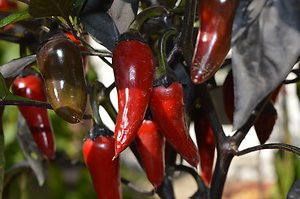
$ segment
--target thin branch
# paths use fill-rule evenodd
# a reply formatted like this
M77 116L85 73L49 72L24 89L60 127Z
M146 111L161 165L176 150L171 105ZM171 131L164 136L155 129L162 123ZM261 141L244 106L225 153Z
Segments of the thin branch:
M51 105L49 103L38 101L28 101L12 100L3 100L1 101L0 102L0 106L10 105L25 106L32 106L41 108L52 109Z
M283 150L297 154L299 157L300 155L300 148L297 147L289 144L281 143L268 143L270 144L265 144L252 147L239 151L235 152L234 155L239 156L247 154L253 152L266 149L278 149Z
M143 189L134 184L128 180L122 177L121 180L122 183L126 186L134 191L147 196L153 196L155 193L154 189L153 189L149 191Z
M208 192L208 188L207 187L200 176L199 176L198 172L194 169L190 167L188 167L184 165L175 165L170 168L172 168L173 167L175 171L181 171L185 172L189 174L193 177L197 184L197 191L189 198L202 198L207 197Z
M97 56L100 57L112 57L112 56L111 52L105 51L95 51L91 52L87 51L81 51L81 55Z

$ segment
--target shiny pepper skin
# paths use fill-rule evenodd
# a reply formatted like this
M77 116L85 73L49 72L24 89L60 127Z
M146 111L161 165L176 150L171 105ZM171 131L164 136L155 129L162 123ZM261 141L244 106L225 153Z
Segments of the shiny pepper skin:
M99 199L121 199L122 197L120 177L119 168L119 159L118 157L112 160L115 154L114 148L115 142L114 136L105 136L101 135L94 139L88 138L84 140L83 146L83 150L82 148L85 163L90 173L93 183L93 185Z
M118 112L115 130L116 144L115 148L116 156L129 146L134 139L142 123L147 109L152 88L152 84L154 76L154 60L152 52L148 45L140 40L137 35L133 35L133 33L126 33L122 35L120 40L114 50L113 53L112 63L114 72L115 80L118 96Z
M142 124L138 132L135 140L136 142L137 149L140 155L144 170L145 170L147 177L154 187L158 187L162 183L164 176L164 159L163 155L164 151L164 142L163 137L160 133L158 129L157 125L154 121L145 119Z
M194 126L196 137L200 159L200 164L201 176L204 182L208 185L210 184L212 177L212 173L214 158L215 146L216 146L214 137L213 130L203 110L201 108L197 110L194 116Z
M25 119L29 128L38 147L42 154L46 156L49 159L53 159L55 152L55 145L54 136L48 114L47 113L47 109L35 107L27 106L18 106L18 107ZM33 75L29 75L22 77L18 77L13 81L12 89L14 94L20 96L34 100L46 102L46 97L44 89L43 80L39 76Z
M183 96L183 89L180 83L176 82L172 82L168 87L160 86L154 87L152 93L150 101L150 108L154 119L157 123L162 133L177 152L190 164L196 168L199 162L199 157L197 148L190 136L185 122Z
M239 4L239 0L200 0L199 3L199 9L200 27L198 32L197 41L194 52L192 64L191 69L191 77L192 81L196 84L200 84L209 79L220 67L225 58L228 53L230 48L231 36L233 21L237 8Z
M83 66L79 48L71 41L66 38L56 38L47 42L37 53L37 61L45 82L46 91L49 102L56 113L69 123L77 123L81 121L84 113L87 101L87 92L86 83L83 70Z

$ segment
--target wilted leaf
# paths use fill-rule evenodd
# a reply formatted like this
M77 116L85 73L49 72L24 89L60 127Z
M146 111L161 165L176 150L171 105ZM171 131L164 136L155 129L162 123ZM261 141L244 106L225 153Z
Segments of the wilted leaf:
M112 51L118 39L119 33L117 28L114 22L110 16L105 12L93 12L84 15L81 17L81 21L85 29L98 43L103 44L108 50Z
M37 178L38 182L40 186L44 184L45 178L45 173L43 165L43 158L41 152L40 152L28 127L25 120L22 115L19 115L18 119L17 128L17 138L21 148L28 162Z
M5 64L0 67L0 72L3 76L5 78L14 77L21 73L22 70L26 67L32 64L36 61L36 55L32 55L24 57L17 59L15 59Z
M16 12L15 12L0 20L0 28L1 28L9 24L17 22L23 20L31 18L31 16L28 12L28 10L22 10L24 11Z
M68 19L68 17L71 13L73 6L73 0L30 0L29 7L29 13L34 17L41 17L56 16L60 16L66 19Z
M137 0L128 0L130 1L122 0L114 0L114 1L109 11L109 12L113 19L120 33L122 33L128 30L129 26L132 22L136 15L137 14L139 1Z
M248 119L254 108L284 80L296 62L300 55L300 0L266 0L265 4L259 1L251 1L254 3L248 3L248 7L240 8L237 15L233 32L234 33L232 42L233 46L232 51L232 58L235 95L234 129L239 129ZM242 3L251 2L247 0L242 1Z

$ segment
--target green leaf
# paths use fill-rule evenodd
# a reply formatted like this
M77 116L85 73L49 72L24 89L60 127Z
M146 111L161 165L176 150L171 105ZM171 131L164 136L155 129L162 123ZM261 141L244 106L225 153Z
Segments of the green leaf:
M1 28L9 24L17 22L23 20L31 18L31 16L28 11L28 9L18 12L13 13L9 15L1 20L0 21L0 28Z
M68 17L71 13L73 6L73 0L31 0L29 4L29 13L34 17L41 17L56 16L60 16L67 20L68 20Z

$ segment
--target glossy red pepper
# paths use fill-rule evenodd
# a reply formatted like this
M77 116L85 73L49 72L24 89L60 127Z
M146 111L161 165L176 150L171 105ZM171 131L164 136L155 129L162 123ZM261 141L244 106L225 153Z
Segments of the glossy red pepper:
M199 84L205 81L211 77L218 70L225 58L228 53L230 48L231 36L233 21L237 8L239 4L239 0L200 0L199 3L199 9L200 27L198 32L197 41L194 52L192 64L191 69L191 78L194 83Z
M158 187L162 183L164 176L164 160L163 153L164 143L163 136L161 135L155 122L152 120L145 119L142 124L138 132L135 140L136 142L137 149L141 158L142 163L148 179L153 185L154 187Z
M118 157L112 160L115 154L114 145L115 147L115 139L112 133L105 135L98 135L94 137L85 138L82 149L85 163L90 173L93 183L93 185L99 199L118 199L122 198L121 186L119 169L119 159ZM92 131L101 131L104 129L92 129Z
M127 148L134 139L143 120L147 109L151 92L154 72L154 58L150 47L142 41L139 35L138 35L131 32L121 35L120 40L114 50L113 53L112 63L114 72L115 80L118 96L118 112L115 129L116 145L115 151L117 156L125 149Z
M58 37L53 38L44 44L41 49L37 53L37 61L45 82L45 85L47 97L54 111L66 121L72 123L79 123L83 117L87 101L87 90L80 50L75 44L65 37L56 36Z
M154 119L157 123L162 133L166 138L167 140L182 157L189 163L196 168L199 162L199 157L197 148L195 144L191 138L188 131L185 121L183 97L183 88L179 82L173 82L167 87L162 86L164 85L154 87L152 93L150 101L150 108Z
M37 145L42 154L46 156L48 159L52 159L55 153L55 145L54 136L49 118L47 113L47 109L35 107L27 106L18 106L18 107L25 119ZM14 81L12 87L13 93L20 96L34 100L46 102L46 97L44 89L43 80L39 76L33 75L29 75L22 77L17 77Z
M9 11L13 10L17 8L17 6L16 2L11 1L7 0L0 0L0 11L6 12Z
M201 176L204 182L208 185L210 184L212 178L212 174L214 158L215 146L216 146L214 137L213 130L203 110L201 108L197 110L194 116L194 126L198 148L199 153L200 157L200 164Z

